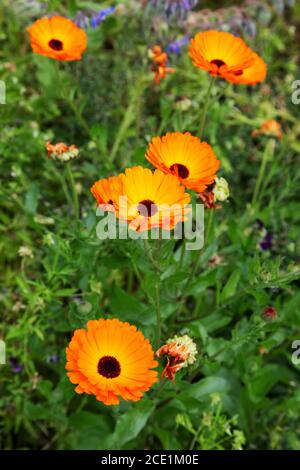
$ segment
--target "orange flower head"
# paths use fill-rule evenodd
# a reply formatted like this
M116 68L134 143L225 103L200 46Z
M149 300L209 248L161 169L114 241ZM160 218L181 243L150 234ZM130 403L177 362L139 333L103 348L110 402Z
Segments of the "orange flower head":
M273 119L272 119L264 121L261 126L258 130L254 130L252 133L252 137L256 137L260 135L264 135L270 137L274 137L280 140L282 139L283 135L282 127L281 127L280 123Z
M67 360L66 364L67 374L71 382L76 385L75 391L80 394L85 393L95 395L97 399L107 405L114 405L119 404L119 397L131 401L138 401L143 395L157 380L157 372L150 369L157 366L152 348L148 340L133 326L126 322L122 322L116 319L100 319L87 322L87 329L79 329L75 331L72 339L66 351Z
M78 148L74 145L72 145L68 146L68 145L62 142L55 144L51 144L51 142L46 142L45 147L47 152L47 156L52 159L55 160L63 162L67 162L78 157L79 156L79 152Z
M54 16L50 18L45 17L36 21L27 29L30 37L31 47L34 52L57 60L68 61L77 60L81 59L83 53L87 46L87 37L85 31L79 27L69 19L59 16Z
M195 344L192 340L187 334L183 336L176 336L173 338L169 339L165 345L158 349L156 356L160 358L165 355L167 356L167 363L162 373L162 377L166 377L170 380L174 380L176 373L184 367L194 363L196 359L197 349Z
M189 53L194 65L207 71L213 76L219 76L228 81L237 84L246 84L253 85L265 80L267 68L265 62L254 52L249 48L243 40L227 32L223 32L212 30L197 33L190 43Z
M155 45L150 51L150 59L151 57L153 63L152 70L154 73L154 80L158 85L162 79L166 78L167 74L175 72L175 69L167 66L168 61L168 57L167 53L163 51L161 47L159 45Z
M148 147L146 154L146 159L161 171L175 175L183 185L198 192L203 192L207 186L213 183L220 165L220 161L216 157L210 145L205 142L201 142L197 137L193 136L188 132L185 133L176 132L168 133L162 137L154 137Z
M118 211L119 203L119 199L123 193L123 188L122 179L119 174L119 176L114 176L107 178L102 179L95 182L91 188L91 192L96 200L98 204L103 210L107 210L115 212Z
M173 229L177 223L186 220L186 214L190 211L184 206L190 202L190 196L185 191L185 189L174 175L167 175L157 169L153 172L149 169L138 166L126 169L124 175L121 175L123 182L123 193L125 197L120 199L120 217L130 222L129 227L133 230L140 232L148 230L157 227L161 227L166 230Z

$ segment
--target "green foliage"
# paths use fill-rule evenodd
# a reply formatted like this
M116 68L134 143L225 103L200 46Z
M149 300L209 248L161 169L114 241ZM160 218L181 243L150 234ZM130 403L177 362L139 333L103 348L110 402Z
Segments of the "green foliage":
M185 27L172 25L164 34L142 10L131 12L131 2L126 2L125 12L109 18L97 28L88 30L89 48L81 61L57 65L53 60L32 53L25 30L35 16L19 2L3 1L0 7L1 78L6 84L6 105L0 105L1 135L0 235L1 289L0 339L6 340L7 365L0 365L0 449L300 449L299 426L299 365L292 364L292 342L299 338L300 273L299 258L299 126L300 106L291 103L292 82L300 77L297 69L300 13L298 5L279 16L271 7L272 28L258 21L256 38L244 38L267 60L269 71L266 83L254 87L232 86L220 80L216 82L203 136L213 147L222 163L220 173L230 182L231 196L209 223L209 210L205 215L210 231L202 251L184 251L181 240L149 240L147 249L141 240L99 240L96 235L98 219L89 189L96 180L134 165L147 165L144 155L150 137L169 131L189 131L197 136L209 77L191 64L185 47L178 56L170 55L171 66L177 69L157 87L154 83L147 51L156 42L166 47L168 41L185 32ZM159 382L137 403L122 402L118 407L107 407L92 396L76 394L65 373L65 350L75 329L84 327L87 321L104 316L127 321L137 326L156 348L175 334L189 334L198 345L197 363L178 372L175 382ZM77 144L81 156L71 164L79 200L80 220L74 218L74 199L63 165L46 158L44 144L49 140ZM264 121L271 118L282 122L284 138L270 145L267 136L254 140L250 133ZM73 17L88 2L67 2L51 1L47 10ZM261 219L273 237L271 250L260 250L261 233L256 220ZM156 309L158 284L163 341L158 345ZM273 306L279 314L274 321L267 321L262 314L266 306ZM266 170L255 195L255 187L264 154L266 158ZM30 248L32 255L20 257L20 247ZM181 103L188 98L187 108Z

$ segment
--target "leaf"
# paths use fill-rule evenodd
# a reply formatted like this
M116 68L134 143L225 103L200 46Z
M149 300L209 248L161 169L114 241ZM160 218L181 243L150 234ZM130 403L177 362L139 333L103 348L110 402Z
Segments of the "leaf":
M25 208L27 212L35 216L37 209L39 193L39 187L38 183L33 183L31 184L29 189L25 197Z
M223 301L234 295L236 291L238 283L240 279L241 275L241 270L239 269L232 272L226 284L223 289L222 293L221 294L221 300Z
M129 321L137 321L143 324L149 324L149 320L151 320L150 312L146 314L146 308L144 304L137 298L128 294L122 289L118 286L114 285L111 291L110 300L110 307L113 314L119 316L117 317Z
M258 370L254 377L251 377L248 385L248 389L250 398L253 402L257 402L261 401L277 383L286 383L290 381L293 377L286 367L282 366L278 364L269 364Z
M110 442L110 449L116 450L120 450L125 444L132 440L136 438L145 426L150 416L154 410L155 406L153 402L148 399L144 399L135 405L127 412L123 414L117 423L115 430L111 437Z
M177 398L183 401L189 400L191 398L198 400L200 400L213 393L223 393L228 391L229 385L228 381L223 378L215 376L204 378L197 383L189 385L188 386L187 390L179 394Z

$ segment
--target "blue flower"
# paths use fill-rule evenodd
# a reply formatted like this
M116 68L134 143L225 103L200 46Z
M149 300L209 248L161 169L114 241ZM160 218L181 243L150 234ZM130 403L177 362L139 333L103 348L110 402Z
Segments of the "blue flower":
M97 26L103 22L107 16L115 12L116 7L112 6L113 7L108 7L99 11L99 12L92 17L90 22L92 28L97 28Z
M166 50L168 53L172 53L179 54L181 50L181 48L187 44L188 44L189 40L189 36L185 36L181 38L172 42L167 46Z

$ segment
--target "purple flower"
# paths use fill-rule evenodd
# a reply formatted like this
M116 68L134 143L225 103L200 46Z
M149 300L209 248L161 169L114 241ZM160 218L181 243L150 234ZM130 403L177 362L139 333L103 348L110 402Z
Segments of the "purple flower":
M58 363L60 359L59 356L59 355L54 353L54 354L47 356L46 361L46 362L50 364L54 364Z
M260 240L258 243L259 248L263 251L267 251L271 249L273 245L273 234L267 230L265 225L263 221L260 219L256 219L255 224L258 229L260 232Z
M182 18L186 16L187 12L191 10L191 9L198 4L198 0L150 0L148 3L158 10L162 11L168 17L176 16Z
M97 28L97 26L103 22L107 16L115 12L115 8L113 5L112 7L108 7L99 11L99 12L92 17L90 22L92 28Z
M189 36L185 36L181 38L172 42L167 46L166 51L166 52L171 53L179 54L181 50L181 48L187 44L188 44L189 40Z
M271 233L267 232L266 233L264 237L263 237L259 243L260 248L262 251L266 251L271 249L272 248L273 240L273 236Z
M11 369L13 373L17 374L18 373L22 372L23 368L23 366L19 363L17 358L15 357L11 357L9 360Z
M89 26L90 20L88 16L82 12L79 12L73 20L75 24L79 27L83 29L87 29Z

